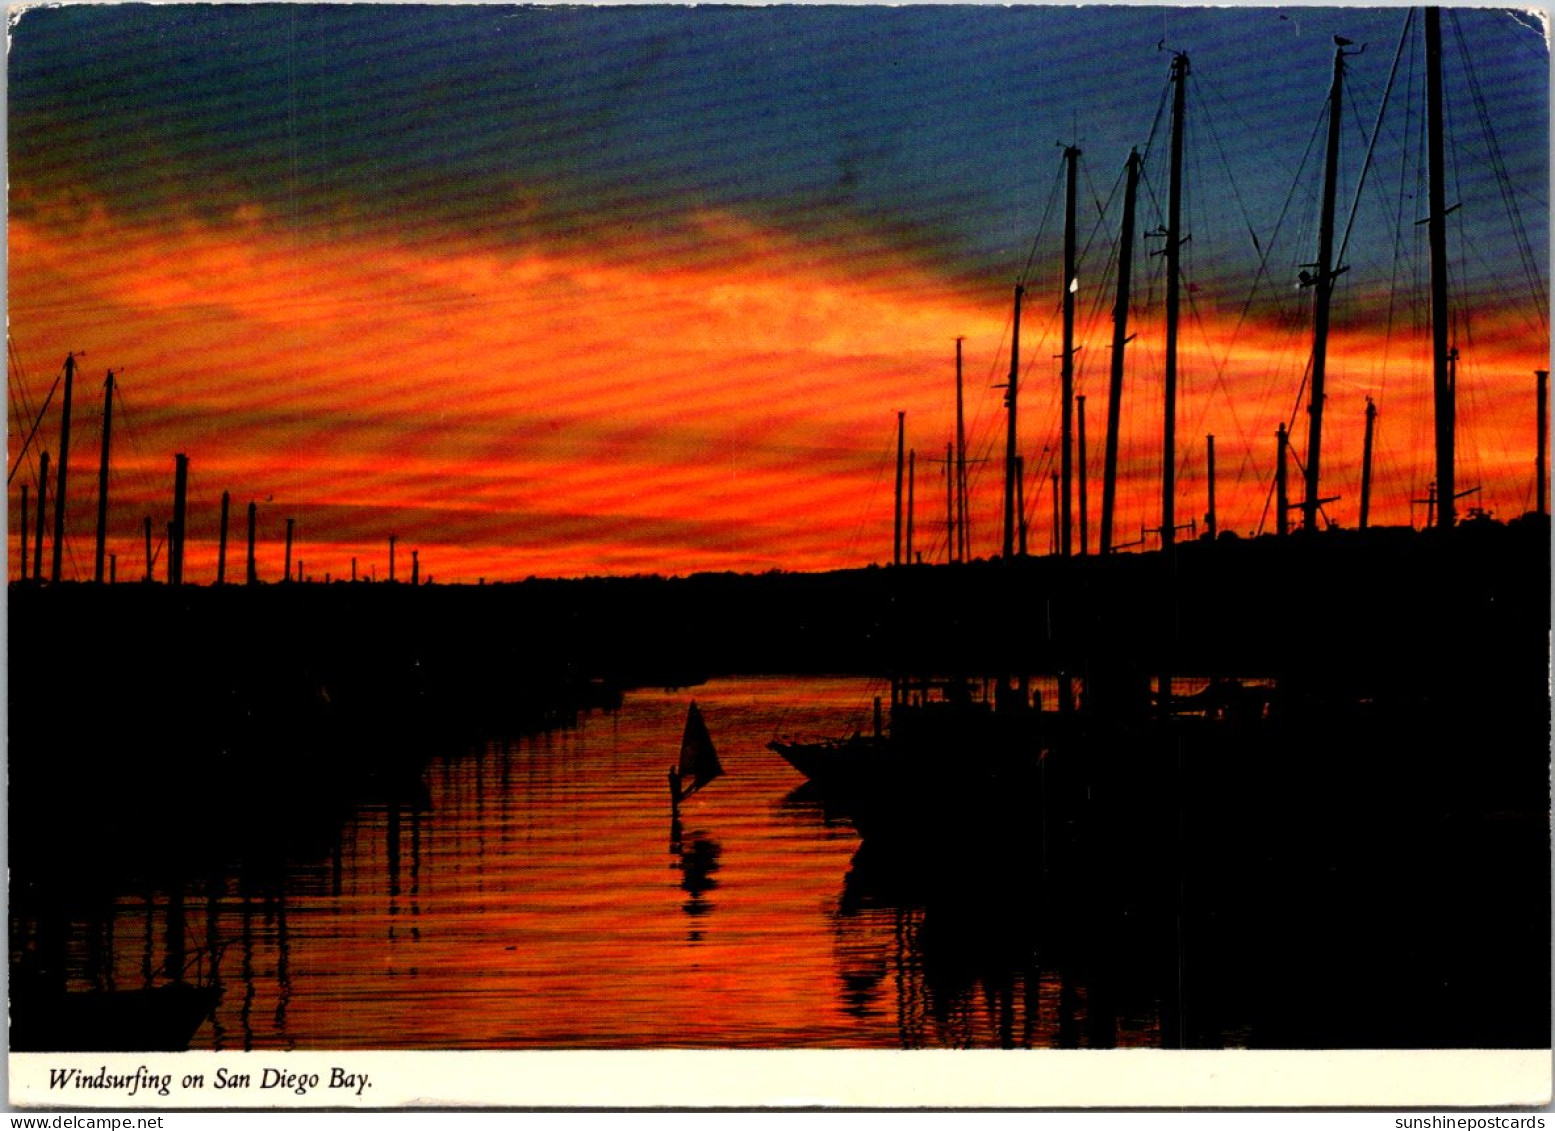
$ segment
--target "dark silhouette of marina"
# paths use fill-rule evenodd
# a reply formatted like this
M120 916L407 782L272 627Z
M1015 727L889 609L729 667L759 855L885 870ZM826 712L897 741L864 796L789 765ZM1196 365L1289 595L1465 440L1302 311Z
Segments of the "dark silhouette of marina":
M1019 751L992 750L974 729L839 791L812 785L864 838L842 897L919 907L925 984L941 995L1010 975L1012 957L1057 954L1085 969L1087 1041L1106 1041L1106 1000L1159 996L1162 1043L1193 1048L1224 1041L1226 1016L1245 1019L1247 1044L1266 1047L1535 1047L1548 1031L1547 645L1548 523L1535 519L1427 532L1387 530L1183 545L1177 554L873 569L825 575L705 576L459 586L25 586L11 589L11 693L13 1047L121 1047L121 1042L178 1043L149 1033L144 996L162 988L170 1010L199 1022L220 956L203 955L204 973L170 940L143 987L100 990L97 1022L31 1029L63 999L86 1011L75 933L122 887L165 876L191 881L220 861L259 871L302 853L325 858L346 814L367 803L415 813L429 757L491 735L533 733L618 701L620 690L750 671L943 671L996 684L1010 672L1076 680L1072 706L1028 707L1034 724ZM1172 658L1174 675L1232 678L1263 689L1250 719L1183 700L1171 713L1151 701L1151 676ZM141 662L98 687L91 712L75 708L80 689L56 673L82 669L79 643L104 623L142 644ZM1325 578L1325 625L1303 642L1248 613L1313 574ZM721 835L710 829L673 845L692 923L709 909ZM1440 585L1451 585L1458 611L1444 629L1426 625L1420 609ZM178 938L190 913L169 905L159 935ZM992 601L1011 611L997 626L970 614Z
M978 997L992 1003L997 1044L1117 1047L1150 1016L1151 1041L1170 1048L1545 1048L1550 1034L1549 666L1550 530L1546 504L1544 376L1540 376L1536 509L1508 523L1457 510L1445 293L1434 293L1437 476L1427 530L1370 526L1323 530L1320 465L1326 299L1339 275L1333 188L1346 42L1336 42L1327 182L1318 259L1302 282L1319 297L1302 499L1287 498L1286 426L1279 427L1277 533L1247 538L1217 529L1212 500L1205 537L1183 537L1175 515L1175 346L1168 347L1160 548L1125 555L1113 541L1118 396L1129 296L1120 280L1099 551L1087 547L1083 401L1073 395L1073 288L1065 288L1061 470L1055 473L1054 554L1028 555L1017 419L1021 282L1015 285L1000 556L973 561L965 531L965 440L946 450L948 562L922 565L912 551L912 464L899 415L893 565L840 571L424 584L417 550L407 576L304 584L288 519L283 582L259 583L251 503L242 582L226 565L230 495L224 492L215 584L185 576L188 458L178 454L162 577L145 518L146 580L122 583L104 556L114 374L106 382L94 581L61 578L74 355L66 359L50 573L43 574L47 463L42 464L32 532L23 485L19 572L8 593L12 1046L14 1050L186 1048L234 984L230 941L188 945L198 906L147 900L142 978L116 985L101 954L104 925L127 892L207 887L209 922L227 893L207 877L238 868L244 914L285 918L287 860L331 860L339 887L341 826L364 808L385 812L392 898L416 891L429 765L490 741L565 729L641 687L690 687L722 675L851 673L891 678L891 698L858 733L787 745L811 780L792 805L792 819L842 821L861 841L837 887L839 940L873 910L894 911L899 929L888 946L850 948L837 973L846 1008L865 1012L890 969L918 1004L902 1013L901 1044L954 1043L958 1013ZM691 942L711 928L736 836L666 807L672 874ZM1176 130L1166 226L1168 334L1176 334L1182 143ZM1064 279L1074 279L1075 147L1069 145ZM1174 53L1170 76L1179 131L1188 56ZM1433 260L1447 209L1436 183L1430 212ZM235 981L254 993L246 944Z

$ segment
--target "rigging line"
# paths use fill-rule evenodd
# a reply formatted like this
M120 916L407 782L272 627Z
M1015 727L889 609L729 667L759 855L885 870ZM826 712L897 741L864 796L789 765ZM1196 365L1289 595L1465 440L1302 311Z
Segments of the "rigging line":
M1042 450L1044 459L1034 478L1036 488L1032 490L1033 476L1030 467L1024 468L1026 482L1022 485L1021 489L1025 496L1025 504L1021 518L1027 529L1028 556L1030 553L1031 535L1037 527L1038 517L1043 507L1043 487L1049 483L1054 459L1056 453L1051 445L1044 445ZM1049 506L1051 498L1049 494Z
M49 404L63 377L63 370L61 370L35 420L31 430L8 474L8 485L13 480L17 470L46 414Z
M1102 285L1091 288L1091 298L1081 317L1077 319L1081 342L1075 346L1075 354L1082 355L1087 340L1095 333L1096 324L1105 308L1107 296ZM1078 249L1076 273L1076 279L1082 272L1078 265L1085 261L1099 236L1111 241L1112 233L1104 227L1099 217L1097 222L1088 233L1085 244ZM1078 358L1075 367L1075 380L1077 390L1088 370L1088 359L1094 352ZM1106 279L1115 260L1115 249L1109 241L1109 254L1107 262L1103 267L1102 278ZM1062 300L1061 294L1057 305L1061 316Z
M1191 76L1196 87L1202 86L1219 102L1227 113L1234 118L1246 136L1256 136L1257 130L1238 111L1234 102L1227 100L1217 87L1204 72L1194 71Z
M1102 201L1094 193L1094 186L1091 182L1090 171L1082 157L1080 163L1085 174L1087 182L1092 188L1093 196L1097 205L1097 217L1089 232L1085 245L1079 249L1078 261L1083 262L1097 238L1098 233L1105 232L1110 241L1111 231L1105 227L1105 215L1115 199L1124 179L1124 172L1120 171L1112 186L1106 201Z
M1242 219L1252 243L1255 251L1261 254L1262 250L1255 230L1235 178L1214 124L1214 119L1201 99L1195 98L1196 107L1203 112L1194 119L1202 118L1213 142L1234 197L1242 214ZM1195 88L1204 81L1195 71L1192 75Z
M1295 465L1298 481L1303 480L1306 474L1304 464L1299 454L1289 442L1287 436L1287 450L1290 458ZM1331 525L1332 521L1327 514L1321 500L1317 504L1319 513L1323 516L1324 520Z
M1084 245L1079 251L1078 262L1083 262L1089 255L1098 237L1103 236L1108 241L1109 251L1108 259L1102 270L1101 278L1104 285L1116 260L1116 244L1111 231L1104 225L1106 210L1110 208L1124 179L1125 171L1120 171L1104 204L1098 199L1098 214L1096 222L1091 228ZM1094 290L1086 321L1088 325L1093 325L1107 297L1104 292L1104 286L1099 284ZM1090 180L1089 170L1081 158L1088 184Z
M11 390L11 403L25 413L25 417L21 416L16 412L8 412L9 422L8 432L14 428L19 434L22 420L33 418L34 412L13 366L8 366L8 383Z
M1089 165L1085 160L1082 152L1079 162L1091 198L1096 208L1098 224L1104 217L1111 202L1115 197L1118 188L1123 178L1121 171L1115 180L1106 202L1102 201L1096 189Z
M1334 263L1343 263L1348 244L1359 212L1360 200L1372 162L1376 146L1382 134L1383 121L1395 82L1399 66L1405 51L1413 17L1413 8L1408 10L1396 52L1378 109L1376 121L1361 168L1345 228Z
M1512 225L1513 235L1530 292L1538 301L1541 310L1548 311L1548 293L1539 274L1508 173L1503 160L1484 96L1456 14L1450 8L1448 14L1451 21L1475 110L1482 130L1502 201Z
M30 405L26 403L27 398L23 396L20 379L17 375L13 366L8 366L8 381L13 404L25 413L24 417L14 412L8 414L10 418L10 425L19 431L21 419L31 419L34 413Z
M1280 350L1281 356L1294 356L1296 339L1307 336L1308 326L1304 318L1284 319L1280 328L1283 332ZM1293 428L1309 376L1312 359L1311 350L1303 353L1303 374L1299 382L1288 430ZM1244 441L1244 446L1234 482L1241 484L1248 473L1250 466L1257 466L1257 461L1252 444ZM1284 380L1284 372L1282 367L1278 372L1279 380ZM1260 466L1257 474L1261 478L1263 473Z
M969 448L978 443L978 437L985 423L983 414L989 399L988 392L996 387L1001 373L1001 362L1006 344L1010 341L1014 318L1013 303L1005 307L1006 313L1001 338L988 366L983 385L983 396L975 399L972 404L972 415L966 422L966 433L969 438ZM967 490L969 495L977 480L978 469L974 468L969 473ZM968 463L981 462L974 461L969 454Z
M122 382L118 380L119 374L115 373L113 392L123 426L125 438L129 445L139 451L141 447L138 442L138 430L132 423L122 389Z
M1141 154L1141 172L1152 151L1152 148L1166 114L1173 88L1174 80L1170 71L1168 77L1163 85L1155 114Z
M27 386L28 382L19 352L15 346L13 337L8 331L7 338L8 353L14 367L19 402L27 417L31 418L35 415Z
M871 479L869 492L854 528L849 547L850 554L858 553L860 544L863 538L865 528L871 524L870 519L882 480L885 476L886 463L893 457L895 448L894 431L893 438L871 463L876 469ZM868 551L870 563L876 560L872 551Z
M1106 238L1107 256L1106 263L1102 263L1099 273L1082 321L1087 335L1095 333L1098 322L1107 314L1116 298L1116 269L1118 265L1118 237L1098 220L1098 232ZM1085 254L1089 254L1090 248L1097 238L1094 234L1085 244ZM1112 204L1112 197L1106 204Z
M1483 250L1479 243L1470 239L1467 232L1460 232L1463 249L1461 266L1467 279L1470 260L1481 269L1478 277L1488 279L1486 286L1488 293L1482 292L1483 300L1494 300L1494 306L1517 312L1527 330L1541 338L1547 333L1547 325L1526 302L1522 301L1526 296L1513 290L1498 273L1496 264Z
M1392 256L1384 345L1379 367L1373 371L1377 374L1379 400L1385 396L1390 368L1389 362L1399 313L1400 297L1399 281L1402 267L1413 260L1407 255L1405 234L1411 232L1418 233L1418 227L1406 221L1405 212L1407 202L1414 199L1407 190L1410 171L1409 154L1420 150L1404 145L1401 150L1398 182L1392 220ZM1408 124L1414 119L1414 66L1412 61L1408 73L1408 82L1404 100L1406 115L1402 136L1407 139L1411 132Z
M1055 174L1053 184L1042 218L1030 249L1026 263L1017 280L1023 286L1029 279L1038 248L1042 240L1063 180L1063 168L1061 163Z
M1174 80L1170 75L1163 86L1155 116L1140 157L1140 182L1144 187L1145 193L1154 209L1154 216L1158 228L1164 228L1163 207L1155 195L1148 172L1149 162L1157 135L1166 116Z
M1457 300L1451 304L1451 344L1456 345L1458 340L1459 324L1463 325L1465 338L1471 337L1469 329L1473 316L1472 308L1467 303L1465 293L1468 281L1466 236L1462 209L1452 213L1455 237L1451 243L1456 252L1448 258L1456 271ZM1461 148L1454 144L1450 146L1452 159L1452 186L1454 194L1459 201L1469 199L1473 193L1465 192ZM1460 135L1450 102L1445 109L1450 118L1444 125L1447 139L1455 139Z
M1512 187L1512 179L1507 171L1487 101L1484 96L1472 55L1462 31L1456 14L1449 11L1464 73L1468 83L1477 118L1483 130L1484 143L1494 171L1520 246L1528 250L1529 261L1534 262L1531 250L1526 243L1526 234L1516 202L1519 193ZM1547 207L1547 202L1534 194L1524 192L1541 209Z
M1300 172L1306 168L1317 140L1321 133L1325 115L1319 112L1310 136L1307 148L1298 167L1298 175L1293 180L1270 237L1268 248L1260 251L1259 264L1249 291L1227 343L1225 355L1228 359L1231 350L1237 343L1259 293L1259 289L1267 273L1269 260L1296 196L1301 177Z
M1215 375L1214 386L1224 393L1227 407L1240 440L1245 448L1248 444L1248 433L1243 425L1236 407L1236 400L1225 381L1225 358L1218 362L1211 356L1211 365ZM1192 320L1208 345L1209 336L1203 316L1191 291L1187 294ZM1185 477L1188 466L1189 453L1185 448L1180 457L1179 472ZM1201 427L1208 414L1207 398L1200 398L1204 403L1197 424Z
M983 396L972 402L972 417L967 424L968 447L967 460L967 501L969 505L967 516L967 539L970 543L972 524L970 504L983 475L983 465L988 461L996 440L1002 440L991 431L984 431L984 411L989 400L989 390L993 390L1000 374L1000 362L1015 319L1014 305L1006 306L1005 329L984 377Z
M72 534L66 534L64 541L64 553L69 557L74 580L79 581L86 574L76 555L74 542L76 537Z
M139 459L131 462L136 466L136 476L131 484L131 494L141 498L153 498L159 490L159 482L144 462L148 448L140 441L138 428L132 419L126 401L120 374L116 371L113 392L117 406L118 418L122 423L120 429L123 444ZM116 470L116 483L121 481Z

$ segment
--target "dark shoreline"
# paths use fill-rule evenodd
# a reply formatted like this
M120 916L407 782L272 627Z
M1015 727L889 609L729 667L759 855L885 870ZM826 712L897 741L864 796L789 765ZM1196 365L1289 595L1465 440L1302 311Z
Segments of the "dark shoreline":
M354 806L420 813L429 760L489 741L573 724L581 712L611 708L630 687L689 686L719 674L1072 673L1081 687L1137 686L1156 674L1250 676L1274 685L1279 710L1251 745L1230 736L1196 744L1081 694L1079 715L1034 790L1007 797L970 790L960 810L899 829L927 850L867 842L848 884L869 877L907 891L954 940L979 882L998 892L1034 868L1038 842L1044 879L1025 905L1050 943L1126 983L1138 959L1125 940L1149 937L1161 963L1184 944L1195 962L1213 962L1256 990L1269 1009L1252 1040L1269 1047L1388 1046L1456 1039L1485 1047L1516 1047L1548 1031L1549 526L1531 522L1463 527L1448 538L1404 530L1182 545L1172 561L1157 554L800 574L528 581L511 585L13 586L10 591L9 830L12 980L62 994L68 924L102 914L124 888L179 891L234 865L261 891L290 859L323 859ZM1208 1000L1170 1023L1175 1045L1195 1048L1242 1005ZM1302 1004L1340 1010L1372 995L1380 1010L1335 1028ZM1351 963L1337 936L1381 964L1396 934L1397 977ZM1021 949L1037 929L1022 920L990 935ZM1028 823L1034 797L1045 814L1039 828Z
M14 819L18 803L136 798L155 808L208 789L323 796L367 778L407 779L433 750L563 725L634 686L688 686L717 674L1068 673L1080 686L1140 688L1157 675L1257 678L1277 684L1288 711L1341 719L1356 708L1426 723L1442 744L1429 763L1494 738L1497 762L1512 758L1546 776L1549 747L1550 546L1548 521L1467 524L1449 535L1398 529L1182 544L1175 553L852 570L829 573L537 580L474 587L352 583L207 587L122 584L13 585L9 592L8 750ZM1110 710L1081 691L1081 710Z

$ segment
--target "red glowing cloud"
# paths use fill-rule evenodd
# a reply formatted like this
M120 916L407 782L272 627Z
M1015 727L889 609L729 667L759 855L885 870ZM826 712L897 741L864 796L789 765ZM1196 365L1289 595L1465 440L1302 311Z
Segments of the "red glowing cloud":
M390 534L440 580L607 573L837 568L890 558L896 412L903 411L915 456L916 553L943 559L946 533L943 458L954 429L953 338L963 336L974 480L973 549L984 556L997 548L1009 312L997 287L974 296L861 232L814 244L713 211L691 217L694 235L671 244L618 227L592 239L498 247L458 241L302 237L247 206L219 226L187 220L137 227L96 206L65 218L40 209L10 223L12 336L38 401L67 349L87 350L76 392L69 538L89 545L102 370L120 373L125 423L116 422L110 542L130 576L140 576L142 515L160 532L170 510L172 453L192 457L189 577L213 575L219 494L231 491L236 517L251 499L260 501L262 576L275 577L285 517L297 518L298 556L313 577L385 568ZM1179 399L1179 522L1203 515L1203 436L1216 434L1219 525L1245 534L1272 525L1267 503L1277 423L1291 420L1295 453L1305 452L1304 330L1243 321L1205 306L1186 321ZM1386 338L1365 324L1336 333L1330 356L1323 473L1334 521L1354 525L1365 395L1382 410L1373 522L1406 523L1431 474L1429 368L1414 340ZM1480 501L1507 518L1525 509L1532 491L1532 375L1541 347L1508 320L1481 320L1459 376L1460 486L1483 485ZM1160 522L1160 320L1147 310L1135 318L1120 432L1119 543ZM1034 286L1024 333L1021 446L1027 460L1032 552L1046 552L1058 445L1057 349L1041 294ZM1104 317L1083 333L1078 393L1086 393L1091 533L1099 520L1110 327Z

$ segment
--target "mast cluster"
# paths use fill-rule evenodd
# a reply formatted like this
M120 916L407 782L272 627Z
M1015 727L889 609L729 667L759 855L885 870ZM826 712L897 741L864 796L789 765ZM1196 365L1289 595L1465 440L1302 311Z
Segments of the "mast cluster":
M1305 460L1298 464L1300 498L1290 500L1287 464L1295 455L1292 432L1282 423L1276 435L1276 530L1287 533L1290 510L1299 510L1303 532L1314 535L1322 526L1322 507L1339 497L1322 493L1328 348L1335 283L1349 268L1336 260L1336 220L1346 60L1362 51L1336 35L1327 107L1326 142L1316 259L1299 271L1301 287L1313 291L1313 331ZM1429 224L1436 473L1428 525L1451 527L1456 520L1455 501L1465 495L1455 484L1455 350L1449 345L1445 217L1451 210L1444 196L1440 10L1425 9L1428 167L1430 185ZM1159 239L1164 268L1164 343L1160 525L1155 530L1163 550L1171 552L1180 530L1196 527L1177 522L1179 344L1183 287L1182 248L1190 238L1183 225L1186 88L1191 66L1187 53L1173 52L1169 81L1171 94L1168 178L1164 224L1147 235ZM1079 147L1063 146L1065 173L1063 259L1061 279L1062 341L1059 354L1060 406L1058 469L1052 474L1053 554L1066 559L1075 553L1073 502L1079 495L1079 555L1089 554L1083 397L1075 393L1075 306L1078 292L1076 207ZM1142 162L1136 148L1126 163L1111 347L1098 552L1105 555L1120 547L1116 536L1117 482L1123 385L1127 353L1138 193ZM1024 554L1024 471L1018 438L1021 322L1025 288L1023 279L1015 287L1008 382L1003 386L1006 421L1001 557L1010 558ZM949 556L966 560L964 436L960 401L960 340L957 344L958 403L954 485L947 470L947 521L954 534ZM1371 525L1372 465L1377 408L1367 397L1359 526ZM1215 509L1214 436L1206 437L1206 531L1212 540L1224 530ZM1537 513L1545 513L1545 377L1540 377ZM1079 485L1073 459L1077 441L1080 449Z
M93 561L93 584L116 583L116 555L107 550L114 399L119 387L118 375L110 368L105 377ZM78 353L68 353L62 369L63 392L55 491L51 565L46 579L51 585L62 581L74 380L78 366ZM36 507L29 508L29 483L20 486L20 512L18 581L29 581L29 549L31 553L30 580L44 581L44 551L51 453L45 449L39 453ZM185 584L190 458L184 452L174 455L173 514L166 528L165 582L173 587ZM221 497L219 540L214 585L225 585L230 492L224 491ZM248 511L247 585L259 584L256 554L257 504L250 501ZM151 515L145 515L142 522L145 567L143 581L153 582L161 546L153 546ZM306 578L299 558L294 576L291 561L296 519L287 517L284 582L301 582ZM419 584L419 558L413 550L413 584ZM36 528L29 548L31 510L36 510ZM393 581L393 544L396 538L390 537L390 577ZM26 444L12 472L13 476L26 456ZM352 580L356 580L354 558Z

